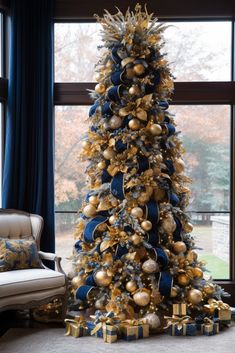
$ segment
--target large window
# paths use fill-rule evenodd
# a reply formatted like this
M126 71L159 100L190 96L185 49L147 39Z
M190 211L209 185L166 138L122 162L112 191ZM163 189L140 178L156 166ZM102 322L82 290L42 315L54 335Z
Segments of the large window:
M215 279L231 280L231 247L233 243L233 219L232 214L233 196L232 159L234 144L232 136L233 116L230 81L234 79L232 75L232 64L233 60L232 45L232 21L186 21L170 22L165 35L165 51L175 77L175 94L170 110L174 115L186 150L185 159L187 167L187 173L193 180L191 187L192 195L188 210L194 224L194 235L201 259L207 261L207 268ZM56 90L55 103L58 104L55 109L56 143L56 161L55 165L57 252L69 258L71 254L77 214L86 191L86 182L85 167L78 159L81 138L88 128L87 118L88 106L91 102L84 90L93 87L95 68L99 53L96 47L100 44L99 25L92 23L55 23L55 70ZM64 267L69 271L70 264L68 260L64 260ZM210 88L213 84L213 93Z

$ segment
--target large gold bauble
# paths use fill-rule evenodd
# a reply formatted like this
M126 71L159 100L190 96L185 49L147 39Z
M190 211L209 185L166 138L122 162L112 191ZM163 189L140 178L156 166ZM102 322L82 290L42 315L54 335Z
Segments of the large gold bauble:
M100 94L103 94L106 90L106 88L104 84L98 83L95 87L95 91Z
M133 68L134 71L136 75L142 75L144 73L145 69L143 65L141 64L135 64Z
M137 287L137 283L135 281L131 280L127 282L126 285L126 290L130 292L132 292L136 291Z
M146 121L147 119L147 112L145 110L141 109L136 113L137 118L141 120Z
M214 285L211 283L207 283L209 284L205 284L203 288L203 290L206 294L210 295L214 293L215 289Z
M172 286L171 291L170 297L174 298L175 297L178 295L178 291L177 288L173 287Z
M181 253L185 253L187 249L187 248L185 243L181 241L178 241L174 243L173 246L173 251L177 254Z
M131 211L131 215L136 218L142 218L143 216L143 210L139 207L134 207Z
M109 121L109 125L111 129L119 129L117 128L121 127L122 123L122 119L118 116L114 115Z
M150 296L148 292L141 290L143 291L140 291L136 292L133 296L134 301L137 305L143 307L141 306L145 306L149 304L150 300Z
M154 313L149 313L144 316L144 318L149 326L150 330L156 330L161 324L159 317Z
M176 227L176 224L174 219L172 215L170 214L168 215L164 218L163 218L162 222L162 226L164 230L167 234L171 234L175 231Z
M129 90L129 94L134 95L139 95L140 94L140 90L138 86L136 85L132 85L134 86L131 86Z
M71 284L74 289L76 289L80 287L80 286L85 284L85 278L79 275L77 276L76 276L72 279Z
M131 239L134 245L136 245L140 244L142 240L141 236L135 233L135 235L134 233L131 237Z
M82 142L82 146L84 150L89 150L91 146L91 145L89 141L86 140Z
M190 303L194 304L198 304L202 301L203 297L202 292L200 290L196 289L191 289L188 294L188 299Z
M99 199L98 196L93 195L89 197L89 203L93 205L94 206L95 206L99 203Z
M152 228L152 223L150 221L146 220L145 220L141 222L141 228L146 231L146 232L151 230Z
M108 147L108 148L103 151L103 155L105 159L110 160L114 158L116 154L114 150L113 149Z
M112 276L109 276L105 270L98 270L94 275L94 279L97 285L100 286L108 286L112 281Z
M198 279L203 278L203 271L200 269L202 268L196 267L192 269L193 276Z
M149 259L145 261L142 266L142 270L146 273L152 273L159 272L159 266L157 262L151 259Z
M184 226L184 228L185 232L190 233L193 231L193 225L190 223L186 223Z
M176 173L181 173L183 172L185 168L185 164L183 160L179 158L174 161L174 165Z
M189 284L190 280L189 276L185 274L181 273L183 274L179 274L178 277L178 283L183 286L187 286Z
M93 205L90 204L86 205L83 209L83 214L87 217L93 217L96 213L96 209Z
M162 129L160 125L158 124L152 124L149 129L149 130L152 135L157 136L161 135L162 131Z
M105 161L101 161L97 164L97 168L100 170L104 169L106 166L106 165Z
M112 226L117 220L117 217L114 215L113 215L109 217L109 222Z
M139 129L140 127L140 121L138 119L134 118L130 120L128 124L129 128L134 131Z

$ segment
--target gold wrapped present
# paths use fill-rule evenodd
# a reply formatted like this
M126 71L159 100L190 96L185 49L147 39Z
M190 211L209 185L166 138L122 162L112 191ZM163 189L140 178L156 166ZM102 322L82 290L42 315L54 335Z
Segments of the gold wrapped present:
M231 307L226 303L225 303L221 300L209 299L208 302L209 303L203 306L209 311L209 312L214 314L216 318L218 318L221 323L228 324L231 322Z
M103 337L104 342L111 343L113 343L117 341L118 330L118 326L116 325L117 319L111 314L113 313L102 314L102 313L98 311L96 315L91 315L91 318L94 319L94 322L89 322L88 324L90 335L93 335L97 337Z
M185 303L176 303L178 304L173 304L173 315L178 316L183 316L187 315L187 304Z
M149 336L149 324L147 324L145 320L135 319L131 320L126 320L122 321L120 325L120 329L121 337L127 341L129 341L144 338Z
M201 326L201 332L203 335L210 336L219 333L219 323L212 320L206 317L205 319L204 317L204 322Z
M168 329L168 333L172 336L195 336L197 332L197 328L196 324L192 319L190 316L185 316L181 317L175 316L170 317L166 317L168 316L163 317L167 320L167 324L165 328L166 329Z
M70 335L76 338L80 337L85 336L87 335L88 331L86 324L86 320L83 317L77 316L76 315L75 319L66 319L64 320L66 324L66 331L65 335L67 336Z

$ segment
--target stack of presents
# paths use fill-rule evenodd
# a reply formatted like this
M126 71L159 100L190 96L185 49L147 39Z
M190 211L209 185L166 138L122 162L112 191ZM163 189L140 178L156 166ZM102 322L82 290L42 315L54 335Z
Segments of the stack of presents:
M104 313L98 310L95 314L90 316L90 320L86 320L83 316L75 316L72 318L65 319L66 327L66 335L70 335L76 338L90 335L93 336L102 338L104 342L112 343L116 342L119 338L129 341L148 337L151 332L149 324L146 319L133 319L120 321L112 312ZM187 304L183 303L173 304L173 313L171 317L167 316L164 317L164 331L173 336L194 336L200 334L208 336L216 334L224 327L230 325L232 317L235 320L235 312L231 309L229 305L222 302L212 299L205 307L209 314L204 314L193 319L187 314Z

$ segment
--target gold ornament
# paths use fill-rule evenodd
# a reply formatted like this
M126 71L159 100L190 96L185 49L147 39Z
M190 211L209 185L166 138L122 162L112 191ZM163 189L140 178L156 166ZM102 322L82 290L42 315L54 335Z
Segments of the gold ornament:
M150 231L152 228L152 223L150 221L146 220L144 221L142 221L141 224L141 228L146 231Z
M135 233L135 235L134 233L131 237L131 239L134 245L136 245L140 244L142 240L141 236Z
M202 268L196 267L192 269L193 276L198 279L203 278L203 271L200 269Z
M132 79L135 75L135 73L133 69L134 68L127 68L126 71L126 76L128 79Z
M111 148L109 147L103 151L103 155L105 159L110 160L114 158L116 154L114 150Z
M86 140L82 142L82 146L84 150L89 150L91 146L91 145L89 141Z
M133 68L136 75L142 75L144 73L145 69L143 65L141 64L135 64Z
M131 57L127 57L125 58L121 61L121 65L123 69L126 65L133 63L131 62L135 61L135 58Z
M80 287L80 286L85 284L85 278L79 275L77 276L76 276L72 279L71 284L74 289L76 289Z
M106 165L105 161L102 161L97 164L97 168L100 170L103 170L106 166Z
M128 125L131 130L135 130L134 131L139 129L140 127L140 121L138 119L134 118L130 120L128 124Z
M180 241L178 241L174 243L173 246L173 251L177 254L181 253L185 253L187 249L187 248L184 242Z
M109 286L109 285L112 281L112 276L109 276L105 270L99 270L95 273L94 278L94 279L97 285L100 286Z
M104 84L98 83L95 87L95 91L99 94L103 94L105 92L106 88Z
M184 228L185 232L190 233L193 231L193 225L190 223L186 223L184 226Z
M190 303L195 304L199 304L202 300L203 299L202 292L200 290L196 289L191 289L188 294L188 299Z
M185 168L185 164L183 160L179 158L174 161L174 165L176 173L181 173L183 172Z
M139 95L140 94L140 90L138 86L136 85L132 85L134 86L131 86L129 90L129 94L134 95Z
M118 205L118 200L117 199L113 199L111 200L111 204L113 207L117 207Z
M179 274L178 277L178 283L183 286L187 286L189 284L190 280L189 276L185 274L181 273L183 274Z
M83 209L83 214L87 217L93 217L96 213L96 209L93 205L90 204L86 205Z
M136 115L138 119L145 121L147 120L147 112L145 110L141 109L137 111Z
M149 259L145 261L142 266L142 270L146 273L152 273L159 272L159 267L157 262L151 259Z
M174 218L171 214L169 214L164 218L163 218L162 222L162 226L164 230L167 234L171 234L175 231L176 227L176 224Z
M144 316L144 318L149 326L150 330L156 330L161 324L159 317L154 313L149 313Z
M176 287L172 287L171 290L171 294L169 295L173 298L177 296L178 295L178 291Z
M118 129L122 124L122 120L119 116L115 116L115 114L109 121L109 125L111 129Z
M155 136L157 136L161 135L162 131L162 129L160 125L158 124L152 124L149 129L151 134Z
M204 288L203 286L203 290L206 294L210 295L214 293L215 289L214 285L211 283L207 283L209 284L205 284Z
M141 290L137 292L133 295L134 302L139 306L145 306L149 304L150 300L150 296L148 292L143 290Z
M114 215L113 215L109 217L109 222L112 226L117 220L117 217Z
M143 210L139 207L134 207L131 211L131 215L136 218L142 218L143 216Z
M95 206L99 203L99 199L98 196L93 195L89 197L89 203L93 205L94 206Z
M135 281L131 280L127 282L126 285L126 290L130 292L132 292L136 291L137 287L137 285Z

